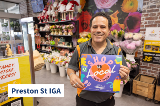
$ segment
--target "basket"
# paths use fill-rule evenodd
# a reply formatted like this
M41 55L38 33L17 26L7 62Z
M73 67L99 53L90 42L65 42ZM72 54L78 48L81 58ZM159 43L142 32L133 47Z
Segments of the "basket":
M133 83L133 87L132 92L135 94L137 94L145 97L149 99L153 99L154 94L154 90L156 81L156 77L149 76L147 75L139 74L134 78Z

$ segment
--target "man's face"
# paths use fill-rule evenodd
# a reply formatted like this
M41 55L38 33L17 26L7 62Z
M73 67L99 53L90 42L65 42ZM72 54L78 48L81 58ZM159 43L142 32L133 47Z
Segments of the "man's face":
M107 37L109 33L108 23L108 19L102 16L99 16L95 17L92 21L91 31L91 35L92 41L96 43L100 43L106 40Z

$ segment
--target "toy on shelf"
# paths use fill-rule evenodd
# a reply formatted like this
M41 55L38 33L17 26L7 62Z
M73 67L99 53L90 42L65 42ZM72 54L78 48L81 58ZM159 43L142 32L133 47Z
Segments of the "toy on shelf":
M43 23L41 22L42 14L43 13L40 13L37 18L38 18L39 22L39 23Z
M73 24L69 24L68 26L67 24L68 34L69 35L73 35L72 29L73 30L74 29L74 25Z
M67 30L67 25L63 25L62 30L63 28L63 35L68 35Z
M68 2L68 0L63 0L59 8L59 12L61 13L62 19L61 21L65 21L66 19L66 6Z
M52 52L51 46L47 46L49 47L46 47L46 51L50 52L51 50Z
M48 33L47 32L45 36L47 39L47 41L50 41L50 37Z
M50 26L51 34L52 35L54 35L55 29L55 25L51 25L53 26Z
M51 14L52 16L51 11L53 5L50 5L48 8L47 15L48 13L49 21L51 21Z
M52 12L52 21L58 21L58 2L55 1L53 4L51 14Z
M50 25L49 24L45 24L45 28L44 26L43 31L49 31L50 29Z
M6 47L7 52L7 56L12 56L12 52L10 48L10 45L8 44L6 45L7 49Z
M80 5L77 3L77 1L72 0L67 4L66 9L66 10L69 14L69 20L73 20L74 7L74 4L78 6Z
M35 36L34 34L35 38L35 42L37 45L37 49L40 49L41 40L40 36L41 37L40 33L39 32L37 24L35 24L35 31L34 29Z
M41 37L41 44L45 44L45 40L46 41L44 37Z
M46 14L48 10L48 7L47 4L42 12L41 18L43 21L43 23L46 22L47 14Z

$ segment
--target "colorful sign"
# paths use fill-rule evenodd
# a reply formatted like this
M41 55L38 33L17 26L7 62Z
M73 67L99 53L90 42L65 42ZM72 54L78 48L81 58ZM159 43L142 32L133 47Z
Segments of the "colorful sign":
M150 27L146 28L146 34L145 38L143 52L144 50L143 57L142 61L145 62L158 64L160 63L159 59L160 61L160 28L156 27Z
M121 78L119 74L120 65L122 65L122 56L120 55L110 55L92 54L82 54L81 59L81 82L84 83L85 87L82 89L85 90L93 91L108 92L115 93L119 91L120 91L120 86Z
M24 97L22 101L21 99L23 98L15 97L8 97L8 84L31 84L31 80L30 67L29 56L21 56L19 57L9 58L5 59L1 59L0 62L0 106L29 106L33 106L33 98L29 97ZM17 104L19 105L16 105Z
M160 53L160 28L156 27L151 27L153 28L146 28L146 34L144 43L144 47L143 51L145 52L149 52Z

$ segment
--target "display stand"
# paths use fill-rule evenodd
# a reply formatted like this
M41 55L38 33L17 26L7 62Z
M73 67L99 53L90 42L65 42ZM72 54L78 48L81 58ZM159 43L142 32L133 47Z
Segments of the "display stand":
M35 84L35 79L34 64L33 59L32 42L31 35L29 34L28 36L29 52L30 55L29 56L25 56L21 54L17 54L11 57L6 58L0 57L0 68L1 76L0 74L1 79L0 86L0 93L4 96L6 96L7 94L7 97L3 98L5 99L1 98L0 99L0 106L12 106L12 104L21 104L21 106L37 106L37 102L36 98L30 97L22 97L24 98L17 97L7 98L8 96L8 88L8 84ZM3 71L6 70L12 69L14 71ZM10 77L5 77L3 76L7 76L10 75ZM11 67L8 67L9 66Z
M4 95L3 96L7 95L8 98L8 85L9 84L30 84L32 83L31 79L30 66L29 56L17 55L12 56L14 57L4 58L0 57L0 66L4 68L3 70L7 69L2 66L7 65L13 64L16 65L12 68L15 68L16 73L15 76L9 77L7 77L1 80L0 86L1 90L0 88L0 93ZM7 101L7 97L1 104L0 102L0 106L13 106L10 104L13 104L17 102L17 103L24 104L21 106L35 106L37 105L33 105L33 98L31 97L25 97L21 98L17 97L12 97L14 98L10 98L9 97ZM11 74L14 72L10 72L6 73L5 72L0 75L1 76L7 76L7 74ZM1 70L2 72L2 69L0 69Z

